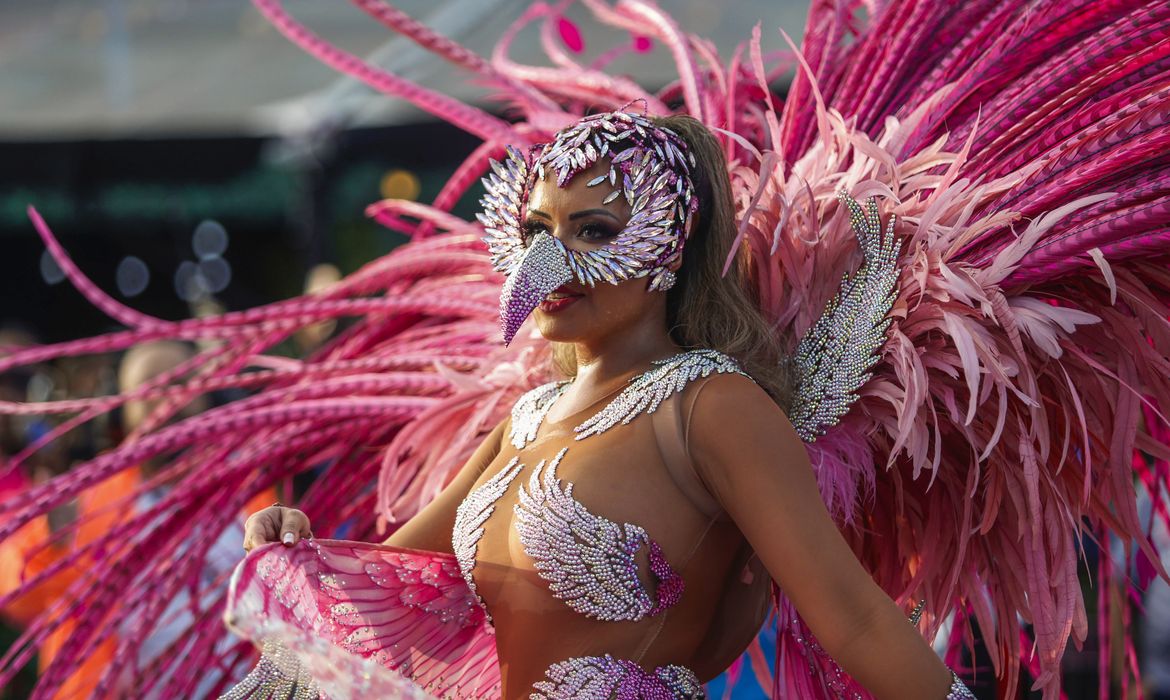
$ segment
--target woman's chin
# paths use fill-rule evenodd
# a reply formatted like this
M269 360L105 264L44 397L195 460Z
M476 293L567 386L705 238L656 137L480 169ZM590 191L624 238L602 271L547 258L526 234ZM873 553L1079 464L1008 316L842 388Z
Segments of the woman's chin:
M575 342L582 339L586 334L582 333L579 324L568 322L563 319L553 319L537 311L536 326L543 339L553 342Z

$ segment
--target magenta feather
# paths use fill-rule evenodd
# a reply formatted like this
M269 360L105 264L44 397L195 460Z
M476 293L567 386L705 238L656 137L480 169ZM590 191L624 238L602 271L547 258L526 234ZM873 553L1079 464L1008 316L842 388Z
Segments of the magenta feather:
M904 238L892 321L880 361L848 415L808 449L826 505L877 582L899 603L927 600L921 631L931 637L953 610L949 663L979 625L1002 688L1013 691L1026 668L1049 699L1060 696L1059 660L1069 642L1082 643L1090 627L1077 576L1076 539L1118 537L1138 553L1145 575L1166 575L1134 508L1137 486L1162 495L1170 468L1170 199L1170 11L1164 3L1135 0L813 2L800 50L765 51L772 28L758 29L724 66L715 47L648 3L584 1L595 20L618 31L622 42L591 60L563 51L556 33L567 3L529 7L485 59L379 1L354 0L376 20L485 83L509 106L514 124L371 66L315 37L272 0L255 0L259 9L294 42L322 61L484 139L430 205L390 200L372 204L366 213L412 240L320 294L212 318L174 322L148 317L109 298L72 264L35 211L33 224L75 287L128 331L25 350L0 359L0 371L61 356L111 351L161 337L217 341L216 349L124 396L28 405L0 404L3 414L64 414L62 432L137 397L166 400L141 433L109 453L0 503L0 537L149 455L174 455L164 474L179 483L156 508L129 516L99 541L71 553L25 588L88 556L106 587L75 586L66 601L44 612L0 663L1 685L54 626L67 619L77 623L66 649L37 686L46 698L102 639L120 637L107 682L120 672L155 678L158 691L182 695L199 681L195 668L164 658L140 669L136 651L164 613L166 597L195 584L208 542L184 543L195 521L222 530L248 499L295 473L323 469L300 503L321 537L379 538L427 504L521 392L553 376L547 344L528 332L503 349L495 324L500 278L492 271L476 225L449 213L506 144L534 144L591 109L614 109L640 99L654 115L677 103L709 125L728 149L740 240L749 253L761 307L769 319L800 337L858 262L856 242L834 195L877 196ZM855 685L824 652L781 591L775 591L780 635L777 673L767 672L757 649L749 663L777 697L832 697ZM602 71L614 56L630 53L632 33L660 44L677 68L678 79L654 92ZM217 651L225 633L211 613L191 618L189 658L239 672L249 661L246 644ZM301 325L340 317L359 319L320 351L295 361L268 352ZM194 397L222 388L248 389L255 395L171 425L164 419ZM552 66L517 65L507 53L519 30L536 22ZM101 615L113 605L142 623L125 634ZM769 85L794 64L797 70L785 99L770 93ZM1157 494L1155 512L1170 519L1168 504ZM1017 615L1034 625L1034 638L1019 629ZM150 548L132 538L149 531Z

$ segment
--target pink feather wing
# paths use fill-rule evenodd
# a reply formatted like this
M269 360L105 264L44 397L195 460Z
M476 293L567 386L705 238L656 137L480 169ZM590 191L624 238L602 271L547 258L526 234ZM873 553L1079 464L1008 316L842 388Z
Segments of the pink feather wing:
M276 642L285 650L293 650L297 664L331 697L402 697L499 698L500 677L494 637L484 613L462 577L454 555L385 545L326 539L307 539L290 548L275 543L259 548L239 564L232 578L225 619L236 633L259 644Z

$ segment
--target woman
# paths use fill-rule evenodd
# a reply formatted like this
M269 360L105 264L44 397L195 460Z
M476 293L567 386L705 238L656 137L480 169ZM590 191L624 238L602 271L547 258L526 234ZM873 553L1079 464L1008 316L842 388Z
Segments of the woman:
M620 112L595 115L569 127L527 161L513 152L511 183L490 182L489 193L513 184L519 201L485 199L490 244L508 278L500 304L506 342L531 311L541 336L568 349L570 381L543 385L524 395L437 498L384 542L390 546L453 553L494 625L503 697L579 697L587 685L595 697L693 697L746 648L761 623L764 606L744 607L740 551L750 545L833 658L877 698L973 698L857 561L822 502L804 446L778 402L791 401L772 334L737 277L719 274L736 234L724 153L714 137L691 117L647 118ZM249 518L244 549L280 539L290 546L311 531L308 518L299 510L273 506ZM680 415L682 430L656 432L655 414L637 404L653 394L666 399L655 411ZM611 282L589 274L600 252L627 256ZM745 365L759 368L759 382L725 351L746 356ZM637 677L641 692L624 694L617 689ZM594 158L575 159L583 139ZM507 221L517 203L522 219Z
M166 499L96 542L95 580L41 616L0 664L0 686L57 624L75 630L38 684L48 694L113 632L104 614L116 604L136 617L103 675L127 675L170 696L190 697L209 663L240 670L252 665L250 642L222 656L219 614L194 619L180 645L143 669L136 654L180 590L196 589L209 544L251 497L295 473L322 468L296 506L312 516L315 538L257 549L240 566L226 607L237 630L271 650L251 681L291 677L301 695L414 696L394 667L434 694L486 697L527 684L623 680L666 696L724 667L757 628L771 577L777 617L776 674L753 646L749 665L775 698L852 697L863 692L832 659L834 655L875 692L915 681L934 697L946 683L939 665L876 674L855 643L834 636L865 629L898 658L922 653L869 593L841 593L860 576L797 581L789 567L850 567L815 508L815 557L782 550L808 544L762 528L810 508L805 464L787 426L803 440L822 501L869 577L906 611L925 600L921 632L932 639L951 613L950 665L978 625L1003 695L1013 695L1024 666L1049 700L1060 696L1062 652L1090 633L1078 579L1078 538L1116 535L1158 562L1134 507L1136 487L1156 493L1170 467L1164 436L1170 303L1168 72L1170 8L1157 0L934 3L930 0L812 2L801 50L768 52L761 33L728 60L648 2L581 0L620 42L587 60L562 5L532 4L490 58L477 56L379 0L357 1L373 19L469 72L508 104L508 120L407 81L322 41L271 0L254 0L275 27L318 59L483 139L431 204L386 200L369 213L412 240L317 294L218 317L174 322L147 316L103 295L69 263L34 211L31 218L74 285L129 330L3 357L0 370L50 357L116 349L163 337L212 340L191 365L128 396L30 406L0 404L7 413L79 413L69 426L130 399L167 399L134 441L0 505L0 538L112 475L157 455L177 455L160 476L177 480ZM610 113L644 101L646 114L690 113L723 141L734 204L734 244L686 227L730 229L686 204L704 204L700 181L718 159L683 125L684 154L664 149L667 170L691 170L667 197L667 179L578 173L610 155L604 144L564 143L582 156L548 163L529 194L517 154L494 169L483 228L451 212L506 144L543 144L590 112ZM604 70L612 59L658 46L674 60L679 79L654 92ZM582 296L534 312L550 333L561 332L562 364L581 358L580 382L557 386L547 343L519 326L559 286ZM295 360L269 352L298 328L342 316L360 317L326 346ZM599 213L589 223L628 233L595 247L560 201L583 179ZM165 418L202 393L233 386L254 394L171 426ZM679 349L723 352L655 370L688 372L676 382L650 374L623 400L621 383ZM583 313L603 328L648 329L617 356L573 320ZM735 273L768 327L764 333L719 274L733 261L709 254L716 245L742 258ZM518 65L507 48L534 21L550 65ZM584 634L510 637L534 614ZM573 539L553 537L548 512L574 520ZM425 550L373 542L428 534ZM609 570L625 585L597 588L593 569ZM780 355L794 358L792 389L779 377ZM792 65L800 66L783 97L771 88ZM505 280L505 338L500 344L499 301ZM853 615L825 602L849 599Z

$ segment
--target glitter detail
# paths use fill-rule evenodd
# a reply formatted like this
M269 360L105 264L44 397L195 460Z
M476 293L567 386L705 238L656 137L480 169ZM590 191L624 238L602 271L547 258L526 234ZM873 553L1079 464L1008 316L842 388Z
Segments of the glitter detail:
M529 478L527 491L521 483L518 501L514 506L517 533L527 555L532 558L540 576L549 581L552 594L583 615L605 621L629 620L636 621L670 607L680 601L684 585L683 579L666 561L661 549L640 526L629 523L619 524L591 513L572 496L573 483L562 488L556 476L556 470L568 447L561 449L545 468L545 459L538 462ZM658 599L655 603L639 581L635 554L643 545L649 548L651 571L657 581Z
M652 277L651 283L647 291L656 291L654 290L666 291L673 287L677 279L675 273L667 269L663 269Z
M895 219L891 217L884 238L875 198L868 199L866 211L843 190L838 197L849 209L852 228L858 239L864 260L855 274L843 274L841 287L814 324L799 343L794 359L800 380L788 415L799 436L806 442L813 442L831 426L836 425L857 398L856 392L873 374L868 370L878 361L890 320L888 315L896 296L895 284L899 275L897 263L900 241L893 236Z
M699 377L705 377L713 373L736 373L749 378L734 359L724 353L711 349L692 349L665 359L653 361L654 367L632 379L629 385L600 411L574 428L576 441L601 433L620 423L627 424L642 413L653 413L665 399Z
M476 215L487 235L483 239L490 250L492 267L508 276L517 265L526 248L520 228L521 218L520 206L526 199L525 188L529 178L528 162L522 153L512 146L508 146L506 159L501 163L494 160L490 161L492 172L482 180L487 192L480 202L484 210Z
M546 383L528 391L516 401L511 410L510 442L516 449L521 449L534 439L541 423L554 402L571 384L573 380L563 380Z
M695 673L684 666L674 664L656 667L653 673L646 672L636 662L607 655L578 657L553 664L544 672L547 679L534 684L530 700L649 700L695 700L705 698L705 692Z
M925 599L918 602L908 618L911 624L916 626L919 622L925 606Z
M495 502L501 497L523 466L514 456L500 471L468 494L458 506L452 532L453 551L460 568L462 575L476 599L485 612L488 622L492 622L491 615L478 591L472 576L478 543L484 532L483 525L495 508Z
M618 424L627 424L642 413L653 413L661 403L672 394L683 389L690 382L713 373L737 373L750 378L730 356L713 349L690 349L665 359L653 361L651 369L630 379L626 388L602 409L574 428L576 441L599 434ZM510 440L514 447L521 449L534 439L544 418L557 398L563 394L573 380L568 379L538 386L522 395L512 408Z
M244 700L250 698L281 698L289 700L318 700L320 693L317 685L310 674L301 666L295 654L281 644L273 640L265 640L261 645L262 654L257 664L246 677L221 696L219 700Z
M573 272L568 265L565 248L562 243L545 232L541 232L533 238L532 244L524 253L517 266L507 278L501 292L500 301L500 321L505 345L509 344L524 321L549 293L572 280Z
M961 680L953 670L952 673L952 683L945 700L976 700L976 696Z
M649 118L625 112L609 112L587 117L560 131L552 142L534 147L531 161L511 146L503 162L491 161L491 171L483 181L487 194L480 200L484 210L477 217L483 226L493 268L508 276L509 282L522 271L527 278L537 278L540 265L551 265L546 279L561 279L567 271L571 276L550 287L525 281L521 286L526 290L517 300L512 292L501 296L501 320L507 345L518 327L545 294L575 277L590 288L600 281L614 284L651 275L650 291L669 289L676 277L666 267L681 256L698 203L691 177L694 159L683 139L670 129L656 126ZM534 176L542 179L547 171L556 171L558 186L564 188L576 174L590 168L605 157L611 157L608 173L589 180L588 187L607 185L616 188L603 199L606 205L622 195L631 208L630 220L618 235L601 247L586 251L568 249L558 243L556 257L546 250L534 258L527 252L521 226ZM546 289L537 297L535 289ZM528 248L536 245L537 235Z

